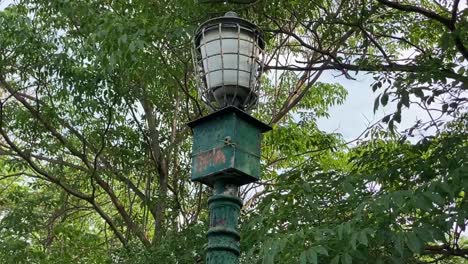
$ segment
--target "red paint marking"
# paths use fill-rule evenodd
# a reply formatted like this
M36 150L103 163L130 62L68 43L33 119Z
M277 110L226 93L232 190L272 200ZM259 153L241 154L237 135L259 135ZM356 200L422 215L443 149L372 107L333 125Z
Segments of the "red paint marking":
M214 150L210 151L200 154L196 157L196 167L198 172L201 172L206 170L208 166L213 166L218 164L222 164L226 162L226 158L224 152L220 149L212 149Z
M214 226L216 226L220 225L224 226L226 223L225 219L218 219L217 221L216 219Z

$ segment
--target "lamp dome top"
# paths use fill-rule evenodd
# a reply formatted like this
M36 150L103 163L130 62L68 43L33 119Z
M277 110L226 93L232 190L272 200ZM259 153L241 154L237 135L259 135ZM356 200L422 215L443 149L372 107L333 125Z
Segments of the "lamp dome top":
M233 11L229 11L227 12L226 12L224 16L227 17L239 17L237 13Z
M264 34L262 30L258 26L251 22L238 16L236 12L232 11L228 11L223 16L210 19L201 24L195 31L195 42L198 46L203 31L206 31L210 29L217 28L221 25L224 27L237 27L239 26L250 30L256 34L258 34L260 38L259 39L260 43L259 44L262 49L265 47L264 38Z

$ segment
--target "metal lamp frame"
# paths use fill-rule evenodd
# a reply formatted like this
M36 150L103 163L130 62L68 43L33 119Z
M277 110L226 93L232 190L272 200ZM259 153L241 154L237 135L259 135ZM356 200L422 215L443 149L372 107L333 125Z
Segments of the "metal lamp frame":
M214 110L218 110L230 106L235 106L245 111L249 111L257 104L260 82L260 78L264 68L265 60L264 47L265 49L264 34L255 24L240 18L234 12L228 12L225 16L212 19L205 22L196 30L192 48L194 66L199 94L201 100ZM224 67L224 55L237 55L237 68ZM234 52L227 52L223 50L223 41L228 40L237 40L237 50ZM225 83L225 71L237 71L237 81L235 85ZM211 79L212 74L221 70L222 81L222 85L217 87L208 87L212 84ZM219 41L220 45L219 49L220 53L208 55L207 43ZM218 69L210 69L209 59L220 55L222 67ZM241 86L239 82L241 72L249 74L249 87ZM247 58L251 68L248 70L241 69L240 65L241 57ZM238 92L242 90L248 90L248 94L242 102L236 102ZM249 44L251 48L250 54L245 54L241 52L241 41ZM213 33L216 30L218 34L218 38L207 41L205 37L207 32ZM227 30L238 32L236 37L228 37L222 35ZM224 98L217 97L215 92L219 89L226 89L224 93ZM227 97L227 89L233 89L235 94L230 98ZM245 33L249 35L249 38L244 38ZM201 56L204 51L205 57ZM224 101L224 105L219 104Z

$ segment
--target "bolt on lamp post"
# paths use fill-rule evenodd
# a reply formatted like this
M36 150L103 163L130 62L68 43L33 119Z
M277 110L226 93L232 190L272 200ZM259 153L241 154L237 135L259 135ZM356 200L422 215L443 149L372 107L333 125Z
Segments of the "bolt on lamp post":
M199 93L203 101L213 109L212 113L188 124L193 130L194 140L192 150L192 163L191 180L200 182L213 188L213 196L208 200L210 212L210 222L206 260L206 264L225 264L238 263L240 251L239 246L240 237L237 226L242 202L238 195L239 186L258 181L260 174L260 148L262 134L272 128L246 113L257 104L260 76L263 70L264 48L265 44L262 33L257 26L246 20L239 18L235 12L227 12L225 16L212 19L202 24L195 32L193 55L195 69L198 76Z

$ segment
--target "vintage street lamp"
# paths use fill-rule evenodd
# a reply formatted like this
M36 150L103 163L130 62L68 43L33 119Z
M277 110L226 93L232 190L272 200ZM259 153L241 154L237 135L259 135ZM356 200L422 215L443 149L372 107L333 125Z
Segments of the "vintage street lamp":
M193 130L194 140L192 150L192 166L191 179L209 186L213 188L213 196L209 199L210 221L206 259L206 264L224 264L238 263L240 237L237 226L242 202L238 195L239 186L257 181L260 174L260 148L262 134L272 128L246 113L257 104L260 75L263 70L264 48L265 44L262 33L257 26L246 20L239 18L235 12L227 12L225 16L212 19L202 24L195 33L193 55L195 67L198 77L199 94L204 102L213 109L212 113L188 124Z

